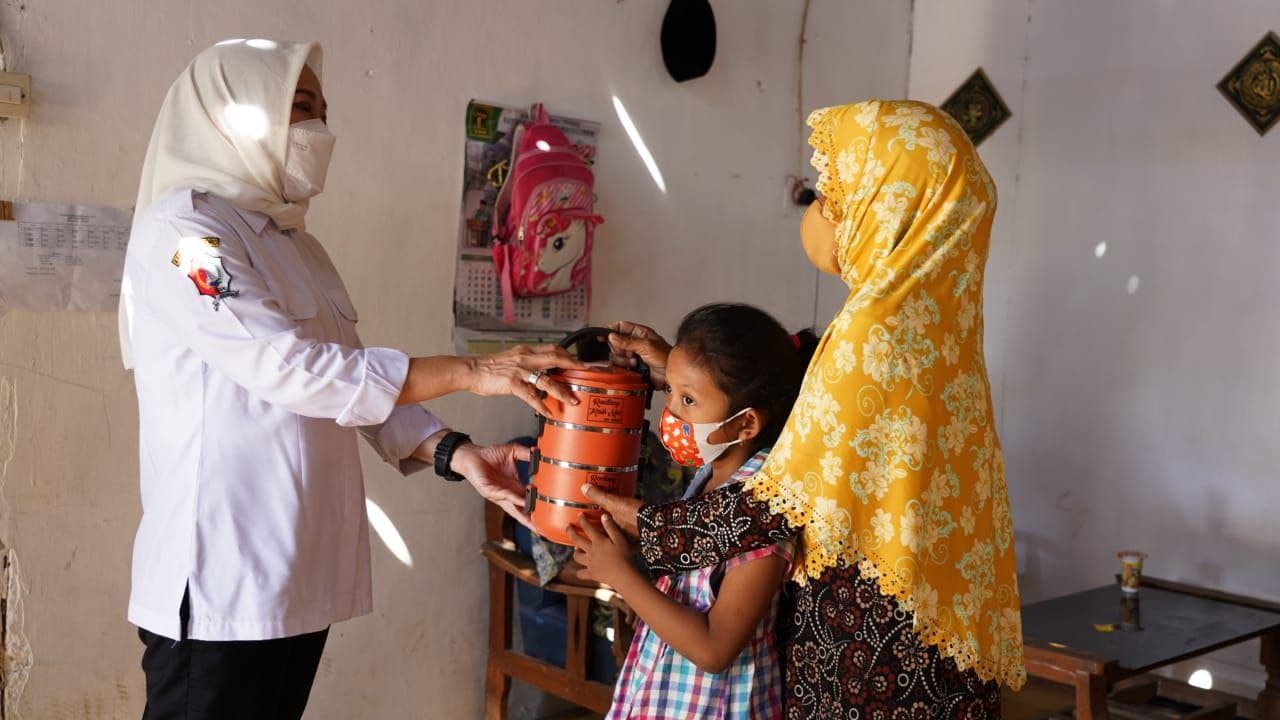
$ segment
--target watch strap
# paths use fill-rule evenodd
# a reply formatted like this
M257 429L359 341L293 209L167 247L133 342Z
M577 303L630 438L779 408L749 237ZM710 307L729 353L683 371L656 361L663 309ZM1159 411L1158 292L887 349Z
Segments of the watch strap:
M451 463L458 447L472 439L462 432L450 431L440 441L437 445L433 456L434 464L434 469L437 475L451 482L458 482L466 479L462 475L451 469Z

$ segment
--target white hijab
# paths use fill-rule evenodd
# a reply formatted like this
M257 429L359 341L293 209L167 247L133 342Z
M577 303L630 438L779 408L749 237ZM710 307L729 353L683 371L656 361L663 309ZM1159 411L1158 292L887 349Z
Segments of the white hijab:
M169 89L159 113L144 162L134 216L136 221L151 203L178 187L191 187L220 197L240 208L269 215L280 229L303 228L308 202L290 202L284 199L284 169L292 104L297 81L305 65L320 77L322 53L319 44L254 40L225 40L197 55ZM119 324L122 357L126 369L132 368L132 293L126 277L120 293Z

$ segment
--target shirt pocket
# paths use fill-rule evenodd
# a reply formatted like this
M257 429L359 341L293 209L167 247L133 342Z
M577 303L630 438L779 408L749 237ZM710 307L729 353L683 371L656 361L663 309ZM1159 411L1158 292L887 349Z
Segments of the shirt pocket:
M313 319L317 315L318 305L314 291L307 279L308 273L301 256L289 241L279 242L272 238L267 241L253 259L257 268L262 275L273 296L279 303L284 313L293 320L301 322Z
M311 259L314 270L314 278L320 290L341 317L354 325L359 321L358 313L341 277L328 254L316 239L309 235L304 234L297 238L300 244L299 252L308 254Z
M342 317L354 325L359 319L357 311L340 276L330 264L328 267L322 267L317 274L317 281L326 297Z

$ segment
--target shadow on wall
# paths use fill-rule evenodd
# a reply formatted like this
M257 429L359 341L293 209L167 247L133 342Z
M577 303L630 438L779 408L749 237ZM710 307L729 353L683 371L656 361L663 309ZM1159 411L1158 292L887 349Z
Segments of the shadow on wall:
M1020 597L1024 605L1043 599L1044 589L1042 580L1046 558L1053 558L1059 555L1062 551L1059 545L1047 536L1024 530L1015 530L1015 551L1017 555L1017 571Z
M1237 523L1232 523L1228 500L1233 492L1228 481L1218 485L1205 485L1200 502L1175 506L1178 514L1168 518L1155 545L1164 555L1164 568L1152 573L1166 578L1280 602L1280 590L1273 571L1280 552L1280 532L1270 526L1261 533L1247 532Z
M1258 569L1273 567L1280 552L1280 534L1272 538L1242 531L1230 522L1229 487L1208 486L1203 489L1202 499L1191 507L1180 506L1164 517L1157 535L1144 550L1154 553L1146 571L1156 577L1274 600L1279 599L1273 588L1258 585ZM1084 569L1113 560L1110 551L1103 558L1082 556L1082 548L1074 543L1063 545L1048 535L1019 528L1015 533L1020 596L1024 605L1105 582L1112 572L1096 572L1098 581L1077 587L1063 587L1047 574L1058 575L1065 567ZM1073 538L1084 530L1089 510L1080 505L1071 490L1064 490L1055 498L1054 507L1068 524Z

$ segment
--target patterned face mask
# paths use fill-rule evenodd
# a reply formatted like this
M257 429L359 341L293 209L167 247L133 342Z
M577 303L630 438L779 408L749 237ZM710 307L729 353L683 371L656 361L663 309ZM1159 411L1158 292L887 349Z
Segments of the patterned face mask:
M747 412L751 408L745 408L724 421L708 423L694 423L686 422L677 417L668 409L664 408L660 422L660 438L663 445L670 453L674 461L682 465L693 467L700 467L717 459L731 446L741 443L741 439L723 443L711 443L708 439L710 435Z

